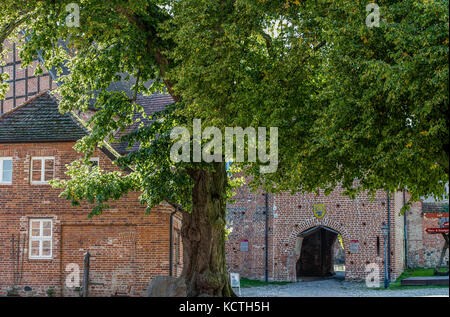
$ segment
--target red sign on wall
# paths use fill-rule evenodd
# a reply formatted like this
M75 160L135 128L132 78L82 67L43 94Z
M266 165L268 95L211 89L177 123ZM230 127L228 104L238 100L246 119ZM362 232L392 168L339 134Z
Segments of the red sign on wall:
M426 228L426 232L432 234L440 233L444 233L448 234L449 232L449 228Z
M447 217L450 215L447 213L425 213L425 218L436 218Z

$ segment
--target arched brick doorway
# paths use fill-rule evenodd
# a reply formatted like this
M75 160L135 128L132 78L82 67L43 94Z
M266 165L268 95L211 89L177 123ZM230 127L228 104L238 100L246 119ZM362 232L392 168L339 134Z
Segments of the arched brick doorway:
M335 275L335 264L345 266L344 252L340 252L340 242L338 238L340 233L326 226L319 225L308 229L299 234L297 240L297 249L300 255L296 263L296 273L297 279L301 279L303 277L325 277Z

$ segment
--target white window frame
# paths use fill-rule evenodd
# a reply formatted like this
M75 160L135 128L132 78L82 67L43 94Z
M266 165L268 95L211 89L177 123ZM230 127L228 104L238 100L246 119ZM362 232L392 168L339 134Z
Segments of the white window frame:
M97 163L97 167L100 167L100 162L99 157L91 157L89 160L89 162L95 162Z
M55 173L55 157L51 156L38 156L36 157L32 157L31 161L30 174L30 183L33 184L39 185L48 184L48 181L45 181L45 161L48 160L53 160L53 176ZM33 162L37 160L41 160L41 177L39 181L33 181Z
M11 177L11 181L4 181L3 178L3 169L4 161L11 160L11 175L13 172L13 158L11 157L0 157L0 185L12 185L12 174Z
M100 162L99 157L92 157L89 159L89 163L96 163L98 168L99 166L100 168ZM89 172L92 172L94 166L93 165L89 165Z
M53 234L53 219L49 218L30 218L29 221L29 259L53 259L53 244L52 240ZM32 222L40 222L40 236L32 236ZM46 256L42 256L43 250L43 241L50 241L50 255ZM42 236L43 232L43 222L50 222L50 236ZM39 241L39 256L32 255L32 242Z

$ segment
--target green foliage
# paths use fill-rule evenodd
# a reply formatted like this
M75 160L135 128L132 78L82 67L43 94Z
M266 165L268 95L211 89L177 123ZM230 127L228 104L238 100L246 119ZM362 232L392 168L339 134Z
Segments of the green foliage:
M116 142L116 133L142 119L157 120L157 115L147 119L142 108L123 92L107 90L110 84L125 78L135 78L134 93L147 95L161 90L164 86L155 51L170 46L156 36L156 26L166 18L167 14L157 6L159 1L78 1L80 8L80 27L69 27L65 25L66 12L64 6L74 1L20 1L13 5L9 2L0 1L4 25L12 23L20 10L26 10L31 17L18 25L15 31L23 29L30 40L21 47L21 58L25 64L30 63L39 50L43 56L46 69L55 67L60 75L58 92L61 96L60 110L64 112L71 111L85 111L90 103L99 110L86 125L91 133L77 143L75 148L86 155L86 159L75 161L67 167L68 180L54 180L52 185L63 190L61 196L71 200L74 206L84 200L95 206L89 216L101 214L109 200L114 200L131 191L142 191L141 202L150 209L164 200L190 210L190 191L192 183L186 172L185 167L178 169L169 159L170 140L167 133L174 125L181 124L175 115L169 117L175 106L164 112L165 121L156 121L129 136L130 146L137 142L141 144L139 151L117 160L116 164L128 170L124 172L108 172L86 166L87 159L98 146L105 146L107 142ZM60 39L66 40L67 50L58 44ZM68 74L62 74L62 64L70 70ZM143 85L150 80L152 85Z
M147 95L165 88L177 103L162 114L155 114L151 125L140 129L128 137L131 146L136 142L141 144L140 150L118 160L117 165L132 169L126 173L105 173L99 170L90 171L77 161L68 168L69 181L55 181L55 186L64 189L62 195L76 204L85 199L97 205L92 214L99 214L109 201L133 190L142 191L141 200L150 208L164 199L190 210L191 181L188 170L212 167L207 164L172 163L169 156L172 140L167 136L172 127L183 125L189 128L193 118L201 118L204 126L279 127L279 164L276 173L260 176L260 162L235 164L252 178L251 185L273 191L315 191L322 187L327 193L341 184L352 198L363 189L373 193L379 189L392 191L407 187L415 201L422 195L442 196L448 177L448 33L448 1L405 0L401 1L378 1L381 15L380 27L368 28L365 24L367 2L362 1L332 0L306 1L224 0L128 0L80 0L80 27L67 27L65 5L71 1L0 1L0 39L13 36L13 31L24 30L30 40L22 46L21 57L25 63L30 63L38 51L42 53L47 69L55 66L61 75L63 63L71 71L60 78L61 111L85 111L91 102L100 110L88 123L91 133L77 144L76 148L88 157L95 147L114 140L116 132L145 117L140 106L124 93L108 91L109 85L125 76L136 79L133 92ZM67 42L68 51L57 43L61 38Z
M241 278L240 281L241 287L244 288L258 287L270 285L285 285L290 283L292 282L281 281L283 282L268 282L257 280L252 280L244 278Z
M312 137L307 140L306 155L302 161L308 162L304 177L317 180L317 184L327 184L331 189L340 181L351 195L357 192L351 188L356 178L362 188L373 190L382 188L392 192L405 187L411 192L413 201L426 194L441 196L448 181L449 152L448 96L448 38L449 34L448 1L377 1L381 15L380 27L367 28L363 22L366 2L333 1L328 11L329 15L319 17L324 30L322 38L329 43L326 53L326 62L321 65L323 84L317 96L317 104L322 106L319 118L315 120Z
M332 1L296 2L274 1L213 1L187 0L174 3L174 18L164 22L165 35L177 44L168 54L177 62L170 75L192 116L201 117L217 126L278 126L280 131L279 148L280 158L277 172L260 178L258 164L241 164L244 170L253 176L252 184L272 191L291 190L314 191L321 187L328 193L340 184L352 198L363 189L372 193L380 189L394 191L407 187L415 201L422 195L442 196L448 177L448 32L448 1L379 1L381 16L380 27L368 28L365 23L367 3L362 1Z
M343 240L341 235L339 233L337 237L340 245L343 250L345 249L344 246Z
M19 293L19 288L15 287L17 286L12 286L8 291L7 289L6 296L11 297L16 297L20 296Z
M51 287L47 289L46 293L48 297L53 297L55 293L55 289L52 287Z

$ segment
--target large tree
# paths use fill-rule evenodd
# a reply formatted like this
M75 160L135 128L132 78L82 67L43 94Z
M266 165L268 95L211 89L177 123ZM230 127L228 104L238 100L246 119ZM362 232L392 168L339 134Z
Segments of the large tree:
M110 199L116 199L130 190L142 191L142 202L151 207L165 200L185 208L182 233L185 255L183 276L186 280L189 296L206 295L226 296L233 294L229 286L225 261L225 222L228 181L224 163L176 163L170 160L170 131L175 126L191 127L193 118L201 118L204 126L227 127L278 127L279 166L275 173L261 174L261 162L234 164L252 176L251 185L275 192L283 190L312 191L321 188L331 190L340 184L352 195L361 190L394 190L406 186L416 200L421 195L442 195L444 183L448 181L448 119L444 116L448 109L448 1L379 1L381 18L379 27L367 27L366 22L366 3L341 0L300 1L296 0L203 0L155 1L148 0L80 1L80 24L78 28L66 25L65 1L1 1L0 39L15 29L24 29L29 39L21 53L27 63L40 50L48 67L65 65L71 71L60 80L61 111L84 110L93 98L99 110L88 124L92 133L77 144L77 149L88 154L100 143L113 139L114 132L132 124L141 109L125 93L108 91L109 84L125 73L137 78L136 93L148 94L163 88L173 96L175 104L153 118L153 123L125 137L131 144L140 142L140 150L118 160L119 165L132 167L130 174L104 173L95 168L92 172L80 162L75 162L69 169L70 180L57 184L65 189L62 195L76 203L85 200L97 204L92 214L100 213ZM67 42L68 51L57 44L61 38ZM153 85L148 88L142 84L153 79Z
M289 190L310 192L322 188L328 192L341 185L351 197L362 191L386 190L392 192L406 188L412 195L410 202L429 195L439 198L446 194L445 185L448 181L449 165L449 76L448 52L449 30L448 1L424 1L420 0L380 1L370 7L370 2L338 0L300 1L200 1L182 1L169 25L175 25L175 31L165 28L177 45L171 52L174 59L180 61L171 73L189 110L195 114L201 113L220 126L232 125L279 126L279 163L277 172L261 176L254 164L241 164L253 176L251 185L262 186L271 191ZM207 12L200 16L195 12Z
M321 83L316 97L317 113L310 136L304 143L305 152L300 153L299 161L303 162L304 177L312 180L310 188L317 186L333 188L340 183L353 195L360 189L376 190L383 189L393 192L400 189L406 189L412 194L411 201L416 201L422 196L431 195L441 199L444 194L449 172L449 66L448 62L449 24L449 1L376 1L377 10L365 9L369 2L337 0L328 3L324 11L313 11L314 19L320 24L322 31L322 40L327 43L320 72ZM379 11L379 25L373 25L377 18L372 16ZM360 181L355 187L355 179Z

